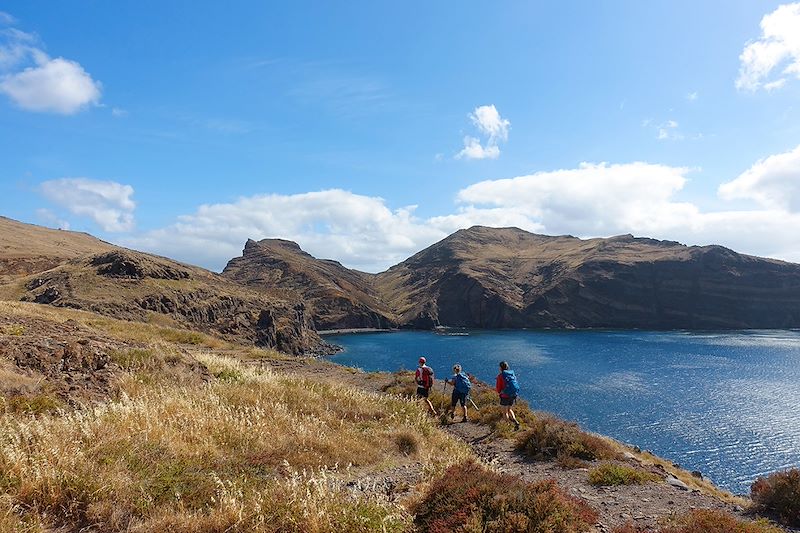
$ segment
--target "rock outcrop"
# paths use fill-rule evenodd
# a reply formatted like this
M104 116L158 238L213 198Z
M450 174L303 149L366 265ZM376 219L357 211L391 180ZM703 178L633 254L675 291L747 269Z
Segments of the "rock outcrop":
M304 301L317 329L324 330L354 328L387 328L394 326L394 317L387 305L380 301L372 285L374 276L346 268L336 261L317 259L305 252L294 242L278 239L267 239L257 242L249 239L244 248L242 256L231 260L221 274L226 278L251 288Z
M241 342L248 342L294 354L311 354L329 351L314 329L303 302L255 292L208 271L155 256L123 249L116 249L109 252L72 259L49 270L19 279L15 284L24 291L19 300L85 310L125 320L147 321L158 315L169 324L215 334Z

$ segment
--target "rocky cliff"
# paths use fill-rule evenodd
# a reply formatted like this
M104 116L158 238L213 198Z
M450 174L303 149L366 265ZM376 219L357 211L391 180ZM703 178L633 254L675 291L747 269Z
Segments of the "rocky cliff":
M394 316L388 306L380 300L373 286L374 276L346 268L336 261L317 259L305 252L294 242L278 239L267 239L257 242L249 239L245 245L242 256L231 260L222 272L223 277L245 286L304 301L317 329L322 330L353 328L387 328L394 325Z
M399 323L413 327L431 327L437 325L489 328L551 327L556 328L651 328L655 329L752 328L779 328L800 327L800 265L743 255L719 246L690 247L674 242L621 236L605 239L580 239L568 236L555 237L532 234L515 228L475 227L457 232L375 277L374 285L378 293L397 314Z
M303 302L278 298L251 291L210 272L162 258L128 250L118 249L110 252L74 259L47 271L26 277L19 281L26 289L20 300L86 310L127 320L146 321L155 316L166 317L176 325L218 334L234 339L295 354L316 352L322 343L313 328Z

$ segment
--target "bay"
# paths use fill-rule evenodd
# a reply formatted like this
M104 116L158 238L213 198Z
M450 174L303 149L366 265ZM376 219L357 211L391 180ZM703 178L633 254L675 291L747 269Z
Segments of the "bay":
M438 377L446 376L457 361L481 380L493 383L500 359L508 361L519 377L523 396L534 409L549 411L565 419L577 421L582 427L652 451L690 470L698 470L721 487L737 494L749 493L749 484L761 474L800 465L800 331L790 330L706 332L585 331L480 331L458 336L441 335L432 332L408 331L330 336L326 339L346 349L332 358L334 362L371 371L392 371L415 368L418 357L425 354Z

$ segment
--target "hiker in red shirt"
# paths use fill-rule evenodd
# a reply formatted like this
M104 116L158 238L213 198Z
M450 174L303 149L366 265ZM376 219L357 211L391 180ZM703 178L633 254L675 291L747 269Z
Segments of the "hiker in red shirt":
M435 409L429 398L429 394L434 382L434 372L432 368L426 365L426 357L420 357L418 363L418 367L415 374L415 381L417 385L416 397L420 400L424 400L426 402L430 412L435 416L437 414Z
M504 412L504 417L508 420L514 422L515 430L519 430L520 426L512 409L512 407L516 401L519 391L519 387L514 372L509 369L509 365L505 360L499 363L500 372L496 379L496 392L498 392L501 406Z

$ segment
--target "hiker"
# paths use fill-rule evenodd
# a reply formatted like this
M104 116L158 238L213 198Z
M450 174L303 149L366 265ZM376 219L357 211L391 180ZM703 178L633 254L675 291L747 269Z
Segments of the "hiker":
M418 361L418 367L415 374L415 381L417 385L417 389L416 394L418 399L424 399L432 415L436 415L437 414L435 409L429 398L429 394L434 382L434 370L426 364L426 357L420 357Z
M515 375L513 371L509 369L509 365L505 360L499 363L500 372L496 379L496 390L499 394L500 404L504 411L504 417L508 420L514 422L515 430L519 430L520 426L512 409L512 407L516 401L520 389Z
M453 390L451 398L450 416L451 420L455 418L455 411L457 403L461 404L463 414L461 422L468 422L467 411L467 407L466 402L472 386L468 376L462 372L462 368L460 364L455 364L453 368L453 375L451 379L445 379L445 383L453 385Z

